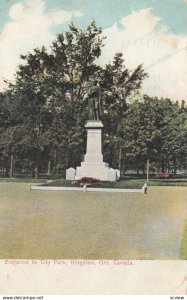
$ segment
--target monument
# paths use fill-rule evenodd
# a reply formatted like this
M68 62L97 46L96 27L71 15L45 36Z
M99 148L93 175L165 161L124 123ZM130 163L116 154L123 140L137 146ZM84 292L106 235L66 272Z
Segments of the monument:
M103 162L102 147L102 133L103 125L101 119L103 112L102 106L101 91L99 84L95 80L94 84L89 91L86 96L88 99L88 115L89 119L85 125L87 132L87 142L86 153L83 160L85 161L81 162L81 166L77 167L75 171L75 179L80 179L84 177L91 177L99 179L105 181L117 181L117 171L109 167L108 163ZM72 180L72 167L71 169L71 176L69 176L69 168L66 172L66 180Z

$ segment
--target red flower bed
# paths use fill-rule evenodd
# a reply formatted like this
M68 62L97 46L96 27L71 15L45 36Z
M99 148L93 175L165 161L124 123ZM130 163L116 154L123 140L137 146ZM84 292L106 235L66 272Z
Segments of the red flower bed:
M78 180L73 181L72 184L85 185L100 184L102 184L101 180L95 178L89 177L84 177Z

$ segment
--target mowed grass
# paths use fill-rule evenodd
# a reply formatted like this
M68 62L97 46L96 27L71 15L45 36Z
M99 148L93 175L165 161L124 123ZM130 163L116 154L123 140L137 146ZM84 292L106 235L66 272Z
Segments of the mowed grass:
M177 177L179 178L175 177L177 178L160 179L153 179L153 178L149 180L149 185L152 186L186 186L187 188L187 178L183 178Z
M29 259L55 259L59 258L70 259L181 259L181 247L182 233L187 212L187 187L149 187L147 196L141 193L114 193L47 191L30 191L27 183L0 183L0 258Z
M187 218L184 224L182 237L181 248L181 259L187 260Z

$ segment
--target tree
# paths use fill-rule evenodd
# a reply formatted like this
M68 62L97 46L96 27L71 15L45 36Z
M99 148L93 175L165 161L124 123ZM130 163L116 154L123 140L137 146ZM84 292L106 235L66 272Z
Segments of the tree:
M20 65L16 78L16 84L11 86L18 109L17 113L19 114L23 124L27 125L30 129L31 144L26 145L33 157L33 167L37 177L40 152L48 145L46 148L48 152L53 153L52 149L48 148L52 146L52 143L48 143L49 136L56 137L55 145L58 141L57 132L54 135L55 122L65 123L63 136L67 136L67 132L72 133L69 137L69 145L73 146L68 148L68 161L66 165L75 164L71 158L77 156L77 160L80 161L81 154L77 155L77 145L82 142L84 136L83 127L87 114L87 109L86 104L83 98L84 90L84 85L98 68L94 63L94 60L99 57L103 43L103 38L100 37L101 29L96 27L94 22L85 30L77 29L72 23L70 26L70 31L63 34L59 34L56 41L52 45L50 55L43 46L41 50L35 49L33 54L31 53L22 57L24 64Z
M182 163L181 159L186 152L186 124L187 116L184 107L180 107L178 103L174 103L169 99L159 98L152 98L144 94L143 99L136 100L129 104L123 124L124 137L123 146L123 155L128 168L136 167L138 173L140 168L144 170L145 164L148 159L153 163L157 170L162 172L175 170Z
M126 160L131 165L136 167L138 174L140 168L144 169L145 162L148 160L155 161L161 146L161 132L160 130L162 121L162 117L159 111L159 101L156 97L152 99L147 96L144 96L143 101L135 101L129 105L123 124L124 138L123 149Z
M147 75L144 71L142 65L140 65L134 70L128 70L124 64L123 54L117 53L114 57L112 64L108 64L102 72L103 103L105 114L103 120L105 127L105 133L104 138L105 142L104 147L106 154L106 160L109 161L112 166L121 169L122 151L123 146L124 132L122 126L123 121L126 116L127 104L127 99L134 93L138 91L141 87L142 83L144 79Z
M178 102L170 104L170 112L165 117L166 121L165 126L163 129L163 135L165 138L163 148L163 152L162 156L165 161L165 166L169 171L169 169L176 173L177 169L182 167L186 168L186 159L187 151L186 147L187 141L187 111L183 102L182 101L181 107Z
M84 127L86 121L88 117L88 105L85 94L95 80L99 81L102 89L103 103L105 113L102 120L105 126L104 139L104 155L106 159L114 167L120 167L122 158L121 156L124 134L122 126L127 106L127 99L134 92L140 89L142 82L146 75L141 64L133 71L127 69L121 53L116 54L112 63L107 65L103 68L97 65L95 61L100 56L104 40L101 36L102 30L96 26L95 22L92 22L85 30L79 29L71 23L68 32L59 34L56 39L52 44L50 53L43 47L40 49L34 49L32 53L22 56L23 64L20 65L16 76L16 82L10 86L9 94L10 104L10 109L14 122L13 126L19 126L22 130L23 138L19 145L33 163L33 175L37 177L42 158L48 159L48 171L49 173L51 164L56 171L57 160L63 162L64 168L72 166L75 167L80 163L85 147L86 134Z

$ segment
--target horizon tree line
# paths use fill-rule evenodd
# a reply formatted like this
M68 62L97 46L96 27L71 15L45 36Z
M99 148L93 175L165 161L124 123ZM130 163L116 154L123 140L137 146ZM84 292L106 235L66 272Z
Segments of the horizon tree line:
M146 95L135 100L132 95L140 93L143 80L148 76L141 65L137 66L134 70L130 70L126 67L122 53L116 53L112 62L102 67L96 62L101 54L105 39L102 35L102 30L93 21L84 31L71 24L68 32L58 34L49 52L45 47L34 49L32 53L21 56L23 62L18 68L15 78L15 83L10 83L8 89L0 94L0 166L6 170L6 175L12 177L14 173L30 172L36 179L40 173L55 174L63 174L67 168L78 166L82 160L86 145L86 134L84 125L88 117L88 103L84 96L88 88L97 80L101 87L104 113L102 120L104 125L103 138L103 150L104 160L109 163L111 167L118 168L123 173L129 169L136 169L138 174L140 170L144 170L148 158L156 170L176 170L181 168L186 169L187 114L187 108L184 101L180 104L164 98L150 97Z

